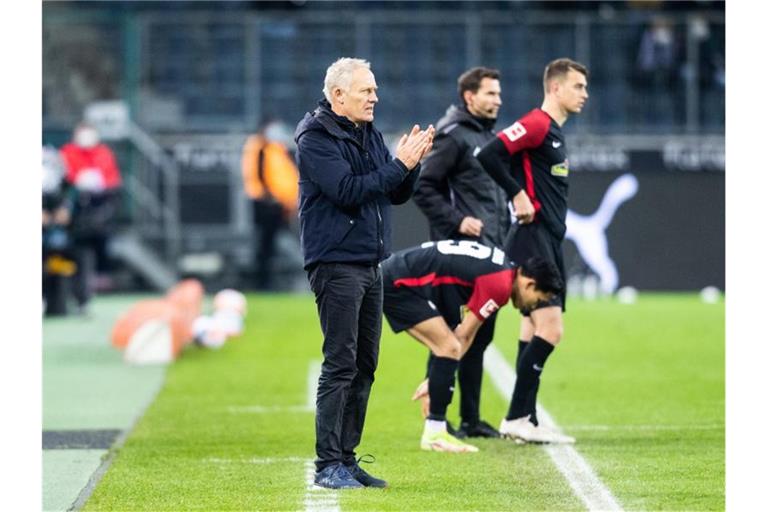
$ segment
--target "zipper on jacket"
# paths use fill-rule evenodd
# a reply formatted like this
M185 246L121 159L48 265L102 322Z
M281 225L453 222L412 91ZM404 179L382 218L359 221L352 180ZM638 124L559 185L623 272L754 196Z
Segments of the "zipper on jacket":
M376 200L376 210L378 219L377 224L377 236L379 245L377 253L379 262L383 259L383 240L381 232L382 217L379 205L378 200Z
M379 263L383 259L383 242L381 225L383 221L378 200L375 201L377 217L377 237L378 245L377 254ZM368 165L370 171L373 171L373 164L370 156L370 152L366 149L364 149L363 152Z

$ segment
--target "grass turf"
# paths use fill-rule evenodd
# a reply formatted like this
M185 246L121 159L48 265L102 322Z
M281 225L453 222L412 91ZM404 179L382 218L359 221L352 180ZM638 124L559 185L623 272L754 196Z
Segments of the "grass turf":
M718 510L724 508L724 306L703 304L693 295L642 295L632 307L609 301L587 302L569 301L564 341L548 361L539 399L565 430L578 438L576 446L626 510ZM311 296L250 296L246 333L217 352L189 347L179 361L169 368L165 387L117 455L114 462L86 505L85 510L295 510L304 508L306 460L314 458L313 412L300 410L307 400L307 374L311 361L321 359L321 337ZM395 336L385 324L378 372L371 398L366 428L359 454L374 453L378 461L365 469L390 481L391 489L339 492L341 510L581 510L583 506L541 448L496 440L478 440L481 453L460 455L421 452L418 445L422 424L417 405L408 400L423 373L427 350L404 334ZM497 323L496 344L512 362L517 343L517 316L506 307ZM509 399L498 395L486 376L482 407L483 417L495 425L503 415ZM267 407L256 413L250 406ZM455 404L449 412L455 422Z

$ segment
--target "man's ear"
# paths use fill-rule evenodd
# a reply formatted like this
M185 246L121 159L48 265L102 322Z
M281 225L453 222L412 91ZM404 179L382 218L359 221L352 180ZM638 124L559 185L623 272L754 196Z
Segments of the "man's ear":
M332 95L335 100L340 103L343 104L343 99L344 91L339 87L337 87L332 90Z
M471 98L473 94L471 90L467 90L463 92L462 97L463 100L466 106L470 104L470 98Z

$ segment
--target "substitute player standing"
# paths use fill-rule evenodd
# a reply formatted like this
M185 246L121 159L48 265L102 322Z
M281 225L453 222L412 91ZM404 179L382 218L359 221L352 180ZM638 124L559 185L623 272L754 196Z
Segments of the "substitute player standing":
M587 68L583 65L570 59L562 58L550 62L545 68L543 82L545 95L542 107L531 111L516 122L499 133L496 139L486 145L478 155L478 159L486 170L512 198L517 197L515 207L519 225L506 248L513 261L524 261L533 256L543 257L558 267L562 280L566 279L562 253L562 241L565 237L569 169L565 141L561 128L571 114L580 113L587 99ZM561 339L563 331L562 315L565 310L565 290L548 301L521 311L523 318L521 323L517 364L517 379L507 416L501 423L499 431L503 436L524 439L545 429L537 427L536 402L541 373L547 359ZM573 442L572 438L551 432L550 442Z
M540 258L532 258L519 267L510 263L502 250L468 240L445 240L436 242L427 242L418 247L397 252L382 264L384 295L383 311L394 332L406 331L417 340L427 346L434 355L429 372L428 391L430 399L429 410L421 441L421 448L425 450L455 452L477 452L477 447L463 442L447 432L446 411L452 399L456 371L462 356L470 347L483 322L511 299L515 308L530 308L540 301L550 299L563 288L556 266ZM530 440L546 441L538 438Z

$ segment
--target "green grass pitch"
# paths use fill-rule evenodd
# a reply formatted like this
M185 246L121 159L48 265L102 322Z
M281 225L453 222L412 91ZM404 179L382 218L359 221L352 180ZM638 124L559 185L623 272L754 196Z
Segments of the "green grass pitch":
M575 447L626 510L723 510L724 500L724 305L702 304L694 294L641 294L636 305L624 305L611 301L588 302L569 300L564 341L550 358L541 384L540 400L564 430L578 439ZM165 386L123 446L86 505L84 510L302 510L306 493L305 461L314 457L314 415L301 407L307 403L307 376L311 361L321 359L321 337L312 296L250 296L245 334L216 352L189 346L179 361L168 369ZM585 509L541 446L518 446L504 440L480 440L477 454L444 454L419 451L422 422L417 405L408 400L423 374L427 350L405 334L395 336L385 323L377 378L372 391L366 428L358 454L373 453L378 461L364 468L390 482L390 489L339 492L340 510L581 510ZM518 320L512 308L504 308L497 324L496 344L510 362L516 355ZM501 397L485 375L482 404L482 417L496 426L505 412L509 397ZM448 414L456 422L458 394Z

